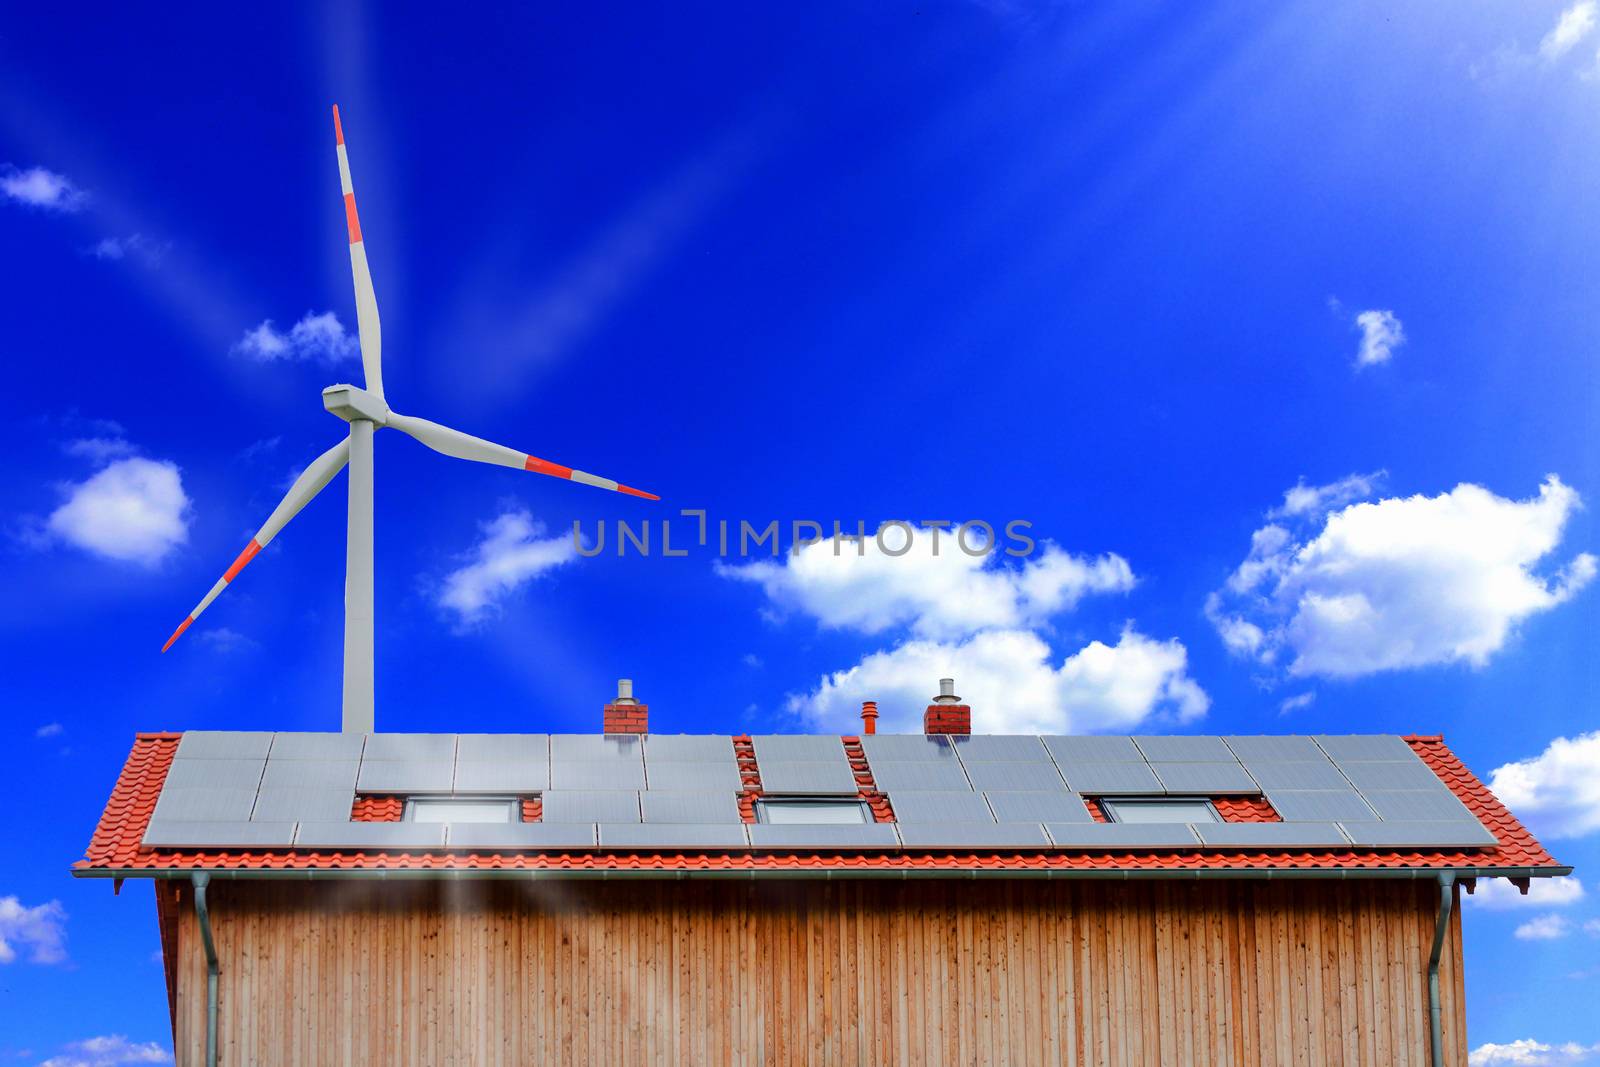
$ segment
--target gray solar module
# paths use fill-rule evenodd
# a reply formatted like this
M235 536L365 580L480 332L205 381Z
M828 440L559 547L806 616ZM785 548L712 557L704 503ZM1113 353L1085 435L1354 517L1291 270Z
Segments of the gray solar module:
M1364 792L1372 790L1433 790L1447 793L1448 788L1426 764L1414 757L1409 762L1340 762L1340 769L1355 787Z
M596 847L596 832L594 824L575 823L563 824L531 823L448 823L447 828L447 845L451 848L589 849Z
M1267 794L1269 802L1285 822L1347 822L1376 821L1378 816L1356 791L1308 790L1273 790Z
M1477 823L1477 819L1449 790L1390 791L1383 790L1365 790L1362 795L1384 821L1396 822L1465 821Z
M737 764L731 759L725 762L661 762L650 756L646 761L646 779L649 790L716 790L737 791L743 786Z
M731 737L724 735L647 735L645 743L646 762L669 762L708 763L721 761L732 762L736 759Z
M644 745L641 735L630 735L558 734L550 736L550 754L552 762L581 762L642 761Z
M1405 741L1396 735L1317 735L1314 740L1334 761L1389 761L1415 759L1415 753Z
M642 790L646 785L643 761L617 760L609 762L553 762L550 769L552 789L590 790Z
M454 774L454 761L384 760L363 759L357 781L357 790L363 793L387 794L432 793L447 793L452 790Z
M550 786L549 764L541 762L510 762L458 761L455 767L454 790L457 794L476 793L524 793L542 791Z
M732 791L712 792L687 792L652 790L641 793L643 820L648 823L689 824L721 824L741 822L736 794Z
M1022 792L992 791L985 795L996 819L1003 823L1088 822L1092 819L1081 799L1074 794L1063 792Z
M154 848L288 847L293 841L295 826L293 821L269 823L265 822L218 821L161 821L151 820L141 841L144 846Z
M1010 791L1065 791L1067 787L1053 763L997 762L967 763L966 769L973 788L981 790Z
M547 763L549 759L549 737L545 734L460 734L457 741L456 758L459 762L490 762Z
M860 740L870 764L880 760L891 762L912 762L953 760L955 756L955 747L947 735L896 734L876 734L863 736Z
M362 754L365 735L357 733L311 732L279 732L274 736L269 757L274 760L339 760L358 761Z
M1071 790L1088 795L1145 794L1163 794L1167 791L1147 764L1118 763L1084 764L1064 765L1060 768Z
M1246 764L1254 762L1267 763L1286 762L1325 761L1327 757L1311 738L1306 736L1226 736L1224 740L1237 757Z
M542 820L548 823L610 823L639 822L641 818L639 793L618 790L577 791L550 790L542 795Z
M852 772L841 751L840 760L827 762L763 762L757 757L764 792L771 794L856 794L858 785Z
M409 822L387 823L365 822L303 822L299 823L294 843L295 848L438 848L444 845L446 824Z
M264 789L258 794L251 816L251 822L334 821L349 820L354 798L353 783L351 788L337 789Z
M1190 826L1179 824L1105 824L1090 822L1086 823L1050 823L1045 826L1056 846L1065 848L1108 849L1199 846L1199 840Z
M1237 762L1237 758L1228 746L1219 736L1136 736L1134 740L1147 759L1153 762Z
M1165 762L1150 765L1167 791L1172 793L1225 794L1254 794L1260 792L1260 788L1250 774L1238 763L1187 763Z
M1085 736L1056 735L1043 737L1043 743L1057 762L1129 762L1142 763L1146 759L1130 737L1089 735Z
M363 760L371 761L453 761L456 755L456 734L382 733L367 734L363 752Z
M899 828L902 844L908 848L1047 848L1051 844L1041 825L1021 823L1001 824L990 823L914 824L908 825L902 823Z
M894 824L871 824L853 825L781 824L754 824L746 827L752 844L755 848L843 850L868 849L877 850L897 848L899 843Z
M959 763L952 758L922 762L892 761L877 762L868 759L876 786L883 791L906 790L959 790L971 788L967 777Z
M262 759L237 759L229 758L183 759L173 759L164 783L164 787L181 788L255 788L260 782L266 761Z
M261 784L262 790L315 789L343 789L347 794L355 791L359 764L357 760L280 759L275 757L267 761Z
M1031 735L971 735L955 737L957 750L963 762L969 764L977 762L1048 762L1050 758L1039 737Z
M767 762L825 762L835 760L846 760L842 743L839 736L795 735L759 735L751 738L758 765L764 770Z
M741 823L704 825L686 824L601 824L599 828L600 844L602 848L726 849L744 849L750 847L745 828Z
M1352 787L1350 782L1337 767L1326 759L1319 757L1318 761L1269 762L1251 761L1246 764L1246 768L1264 789L1349 791Z
M994 823L994 818L983 796L970 790L958 791L894 791L888 795L896 819L900 824L917 823Z
M1274 848L1297 847L1346 847L1349 842L1336 824L1329 822L1309 823L1269 823L1221 823L1196 825L1195 830L1206 845L1218 847L1251 847Z
M243 759L265 759L270 749L274 735L269 732L195 731L184 732L175 757L181 759L213 759L220 758Z
M248 822L256 797L255 782L247 788L188 788L164 786L152 815L152 821Z
M1343 828L1354 844L1362 846L1387 847L1483 847L1497 844L1497 838L1480 824L1466 821L1420 822L1383 822L1343 824Z

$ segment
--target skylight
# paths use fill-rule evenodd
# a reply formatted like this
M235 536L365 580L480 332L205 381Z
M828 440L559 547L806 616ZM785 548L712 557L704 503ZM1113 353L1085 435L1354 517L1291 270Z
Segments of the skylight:
M408 821L424 823L498 823L518 821L518 801L504 798L462 798L440 797L436 798L413 798L407 803L406 817Z
M1212 823L1220 821L1209 802L1196 799L1104 799L1102 805L1115 823L1158 823L1167 824Z
M757 814L760 822L772 824L856 824L869 822L865 804L855 799L794 799L764 800L757 803Z

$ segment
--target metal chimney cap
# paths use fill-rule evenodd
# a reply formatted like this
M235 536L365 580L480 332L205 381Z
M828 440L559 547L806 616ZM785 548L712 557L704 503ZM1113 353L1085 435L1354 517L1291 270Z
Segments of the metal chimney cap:
M633 695L633 679L617 679L617 694L613 703L618 705L633 704L637 703Z
M955 683L953 678L940 678L939 683L939 695L933 699L935 703L946 704L960 704L960 699L955 692Z

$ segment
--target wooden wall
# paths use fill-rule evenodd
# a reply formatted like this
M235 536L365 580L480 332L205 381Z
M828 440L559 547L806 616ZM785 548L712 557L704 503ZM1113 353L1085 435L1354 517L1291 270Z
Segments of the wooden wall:
M221 962L220 1027L223 1064L843 1064L1427 1064L1426 964L1439 893L1429 882L961 882L319 883L217 881L209 892ZM179 1064L201 1063L205 1029L205 966L187 884L162 888L178 895L176 1041ZM1446 1064L1466 1064L1458 908L1442 969Z

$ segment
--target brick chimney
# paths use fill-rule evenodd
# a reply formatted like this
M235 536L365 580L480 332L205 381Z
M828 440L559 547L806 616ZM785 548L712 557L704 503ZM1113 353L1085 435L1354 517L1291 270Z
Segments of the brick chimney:
M617 684L617 695L614 701L605 705L603 709L603 733L608 734L643 734L648 732L648 706L638 702L633 695L633 684L631 679L620 679Z
M944 734L967 735L971 734L971 709L955 694L954 679L944 678L939 681L940 693L927 708L924 717L924 734Z
M874 735L876 731L876 722L879 715L876 701L863 701L861 715L863 726L863 735Z

